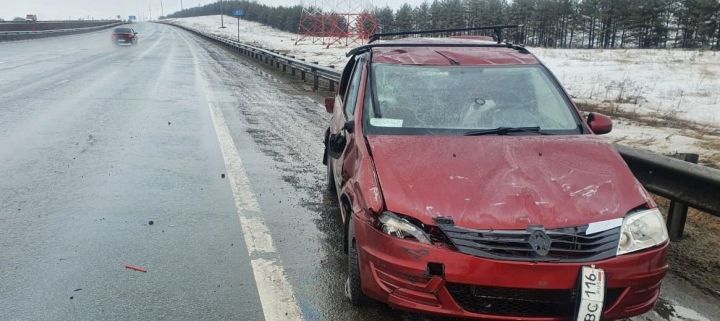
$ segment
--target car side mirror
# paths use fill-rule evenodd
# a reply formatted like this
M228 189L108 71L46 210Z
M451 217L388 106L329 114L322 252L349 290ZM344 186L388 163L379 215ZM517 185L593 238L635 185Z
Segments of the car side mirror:
M337 134L330 134L328 138L328 142L327 146L328 150L328 155L333 158L338 159L340 158L344 150L347 143L347 140L344 134L342 132ZM350 120L343 125L342 130L352 134L354 131L355 124L354 120Z
M332 114L334 110L335 98L333 97L329 97L325 98L325 107L327 112Z
M587 115L587 123L590 128L594 133L598 135L605 134L611 132L612 128L612 122L611 118L605 115L598 113L592 112Z
M340 134L330 134L328 138L328 143L327 147L329 156L335 159L339 159L344 151L347 141L344 135Z

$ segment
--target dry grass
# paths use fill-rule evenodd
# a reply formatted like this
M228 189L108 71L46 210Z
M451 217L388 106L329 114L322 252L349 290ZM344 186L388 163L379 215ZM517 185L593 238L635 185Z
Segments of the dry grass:
M720 165L720 138L715 137L715 138L703 140L698 143L699 146L712 152L703 155L703 163L711 163L710 167L720 168L719 163Z
M599 112L615 118L620 118L633 121L647 126L661 128L671 128L696 132L701 135L707 135L720 136L720 128L715 127L702 124L693 121L681 119L669 113L648 115L648 114L638 113L634 111L621 108L614 102L606 101L600 104L584 103L580 102L576 105L582 110L588 112Z

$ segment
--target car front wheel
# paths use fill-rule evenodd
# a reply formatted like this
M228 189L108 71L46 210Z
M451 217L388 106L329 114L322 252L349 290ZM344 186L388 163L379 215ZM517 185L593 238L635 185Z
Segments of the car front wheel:
M348 238L348 277L345 286L345 293L353 306L361 306L366 305L371 301L363 292L361 287L360 266L358 251L354 236L351 229L351 234Z
M326 179L326 188L329 193L331 193L331 195L335 195L337 191L336 190L335 182L332 169L331 162L329 158L329 154L328 156L326 151L327 162Z

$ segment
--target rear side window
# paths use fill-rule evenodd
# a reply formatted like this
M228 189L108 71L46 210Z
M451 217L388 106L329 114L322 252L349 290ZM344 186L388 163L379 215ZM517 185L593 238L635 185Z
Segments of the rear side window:
M345 105L344 107L346 116L354 115L357 100L361 79L363 69L364 65L362 59L355 64L354 68L346 94L344 101Z

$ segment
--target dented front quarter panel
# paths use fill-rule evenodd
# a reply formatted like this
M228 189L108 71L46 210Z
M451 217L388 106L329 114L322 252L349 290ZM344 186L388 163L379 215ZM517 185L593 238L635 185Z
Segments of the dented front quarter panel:
M569 227L622 217L630 210L643 205L655 206L652 200L635 178L612 145L597 137L589 135L559 136L484 136L480 137L387 135L367 137L388 210L414 217L430 225L435 217L452 217L456 225L475 229L525 229L530 225L541 225L547 228Z
M384 207L384 203L382 194L374 166L373 160L371 156L364 132L362 117L356 117L353 133L349 133L350 138L341 161L334 169L340 170L341 188L341 194L348 198L352 209L352 213L364 214L379 213ZM355 115L363 115L363 110L367 77L367 68L364 69L361 84L355 110ZM365 218L369 219L366 214Z

